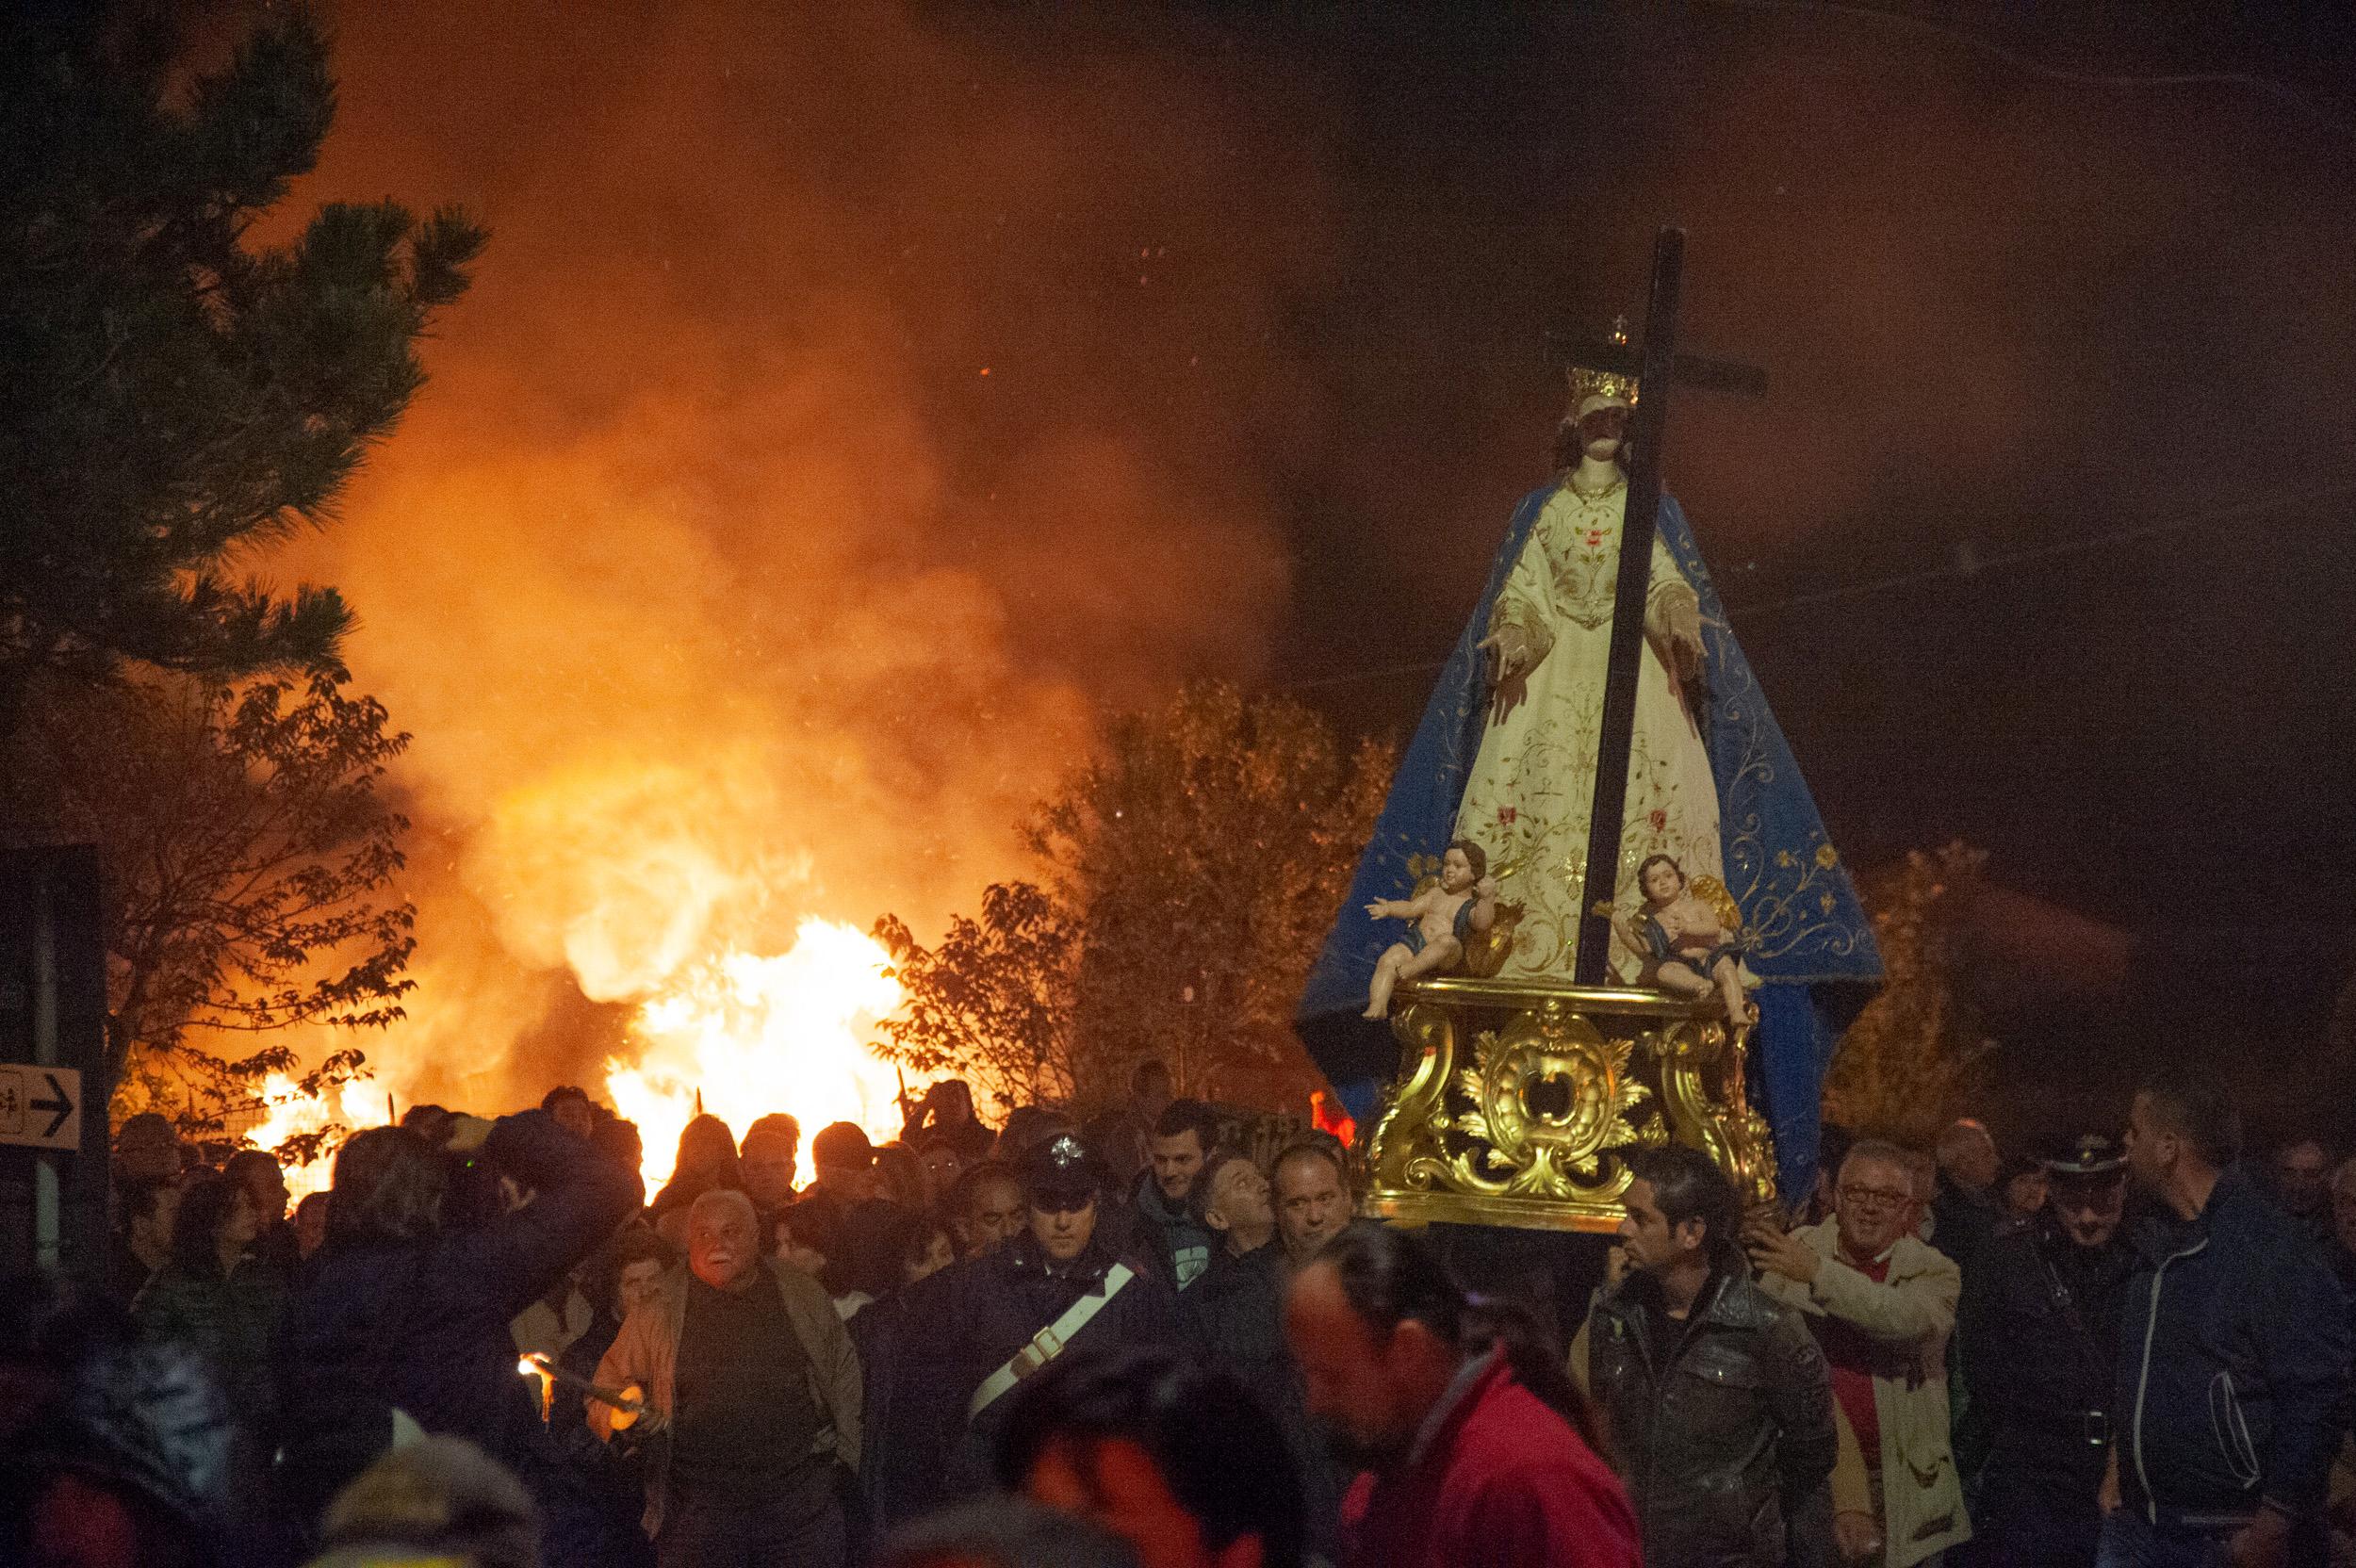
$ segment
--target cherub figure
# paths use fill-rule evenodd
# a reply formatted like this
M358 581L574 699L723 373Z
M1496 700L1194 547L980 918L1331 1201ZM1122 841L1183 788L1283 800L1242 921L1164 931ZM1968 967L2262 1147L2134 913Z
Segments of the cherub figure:
M1416 923L1405 939L1387 948L1377 961L1365 1019L1384 1019L1395 984L1443 971L1462 961L1468 933L1488 930L1496 921L1498 884L1486 874L1486 855L1480 845L1461 839L1450 844L1443 857L1438 883L1408 900L1375 900L1365 906L1370 918L1409 920Z
M1660 988L1691 999L1718 989L1731 1022L1739 1022L1753 1015L1739 972L1744 948L1737 934L1726 929L1715 909L1693 893L1677 860L1664 854L1654 854L1641 863L1637 878L1644 904L1635 911L1623 910L1615 917L1622 939L1635 951L1646 956Z

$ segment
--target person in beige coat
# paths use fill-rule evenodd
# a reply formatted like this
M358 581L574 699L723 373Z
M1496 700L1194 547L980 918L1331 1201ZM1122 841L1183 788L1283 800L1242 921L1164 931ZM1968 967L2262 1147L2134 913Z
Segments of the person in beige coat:
M689 1215L689 1266L665 1277L655 1298L633 1309L597 1368L598 1386L634 1391L645 1402L639 1411L599 1405L606 1418L590 1423L598 1435L641 1449L646 1475L646 1527L662 1567L716 1568L781 1557L813 1568L841 1568L848 1554L840 1498L843 1469L856 1468L861 1442L861 1377L856 1350L824 1287L797 1268L761 1255L754 1206L742 1192L719 1189L695 1199Z
M1911 1568L1971 1538L1971 1529L1950 1446L1945 1355L1961 1287L1955 1264L1917 1238L1912 1156L1892 1145L1868 1140L1854 1147L1841 1167L1832 1218L1787 1233L1770 1220L1754 1220L1744 1239L1768 1294L1805 1314L1833 1368L1835 1398L1860 1445L1874 1512L1868 1516L1836 1485L1836 1536L1845 1558Z

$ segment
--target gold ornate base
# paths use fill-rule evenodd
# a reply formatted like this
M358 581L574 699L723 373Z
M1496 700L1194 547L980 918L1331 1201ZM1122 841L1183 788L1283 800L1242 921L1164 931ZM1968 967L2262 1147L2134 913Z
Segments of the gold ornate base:
M1744 1097L1743 1070L1749 1025L1729 1029L1715 997L1689 1002L1649 991L1450 976L1402 985L1394 1001L1390 1022L1404 1050L1399 1079L1386 1094L1367 1148L1367 1213L1411 1222L1439 1221L1588 1232L1613 1232L1624 1218L1620 1200L1630 1179L1623 1152L1674 1141L1702 1149L1726 1169L1747 1205L1775 1200L1774 1162L1768 1129Z

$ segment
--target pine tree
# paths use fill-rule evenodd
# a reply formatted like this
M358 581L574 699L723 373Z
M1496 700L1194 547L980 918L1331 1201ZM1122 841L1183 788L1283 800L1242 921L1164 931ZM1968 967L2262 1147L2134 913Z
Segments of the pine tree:
M91 682L136 664L214 678L335 668L350 612L333 589L302 586L284 597L238 572L244 554L327 518L368 447L390 432L425 378L415 346L434 313L461 296L486 236L454 209L419 220L395 203L326 206L289 246L249 247L248 232L314 164L335 106L325 41L303 10L280 10L247 37L224 70L183 87L172 34L150 21L107 22L102 8L32 7L0 28L0 735L13 727L44 671Z

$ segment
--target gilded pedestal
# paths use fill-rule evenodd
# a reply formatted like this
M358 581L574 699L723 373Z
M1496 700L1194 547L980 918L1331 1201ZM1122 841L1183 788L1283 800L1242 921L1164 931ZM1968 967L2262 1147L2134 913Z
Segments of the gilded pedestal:
M1452 976L1400 987L1390 1018L1402 1048L1401 1069L1374 1125L1367 1152L1366 1211L1390 1218L1593 1232L1616 1230L1624 1215L1619 1200L1630 1179L1624 1155L1635 1148L1678 1142L1708 1152L1729 1174L1747 1204L1774 1200L1774 1162L1767 1128L1744 1097L1743 1069L1748 1025L1730 1030L1714 997L1691 1003L1649 991L1551 985Z

